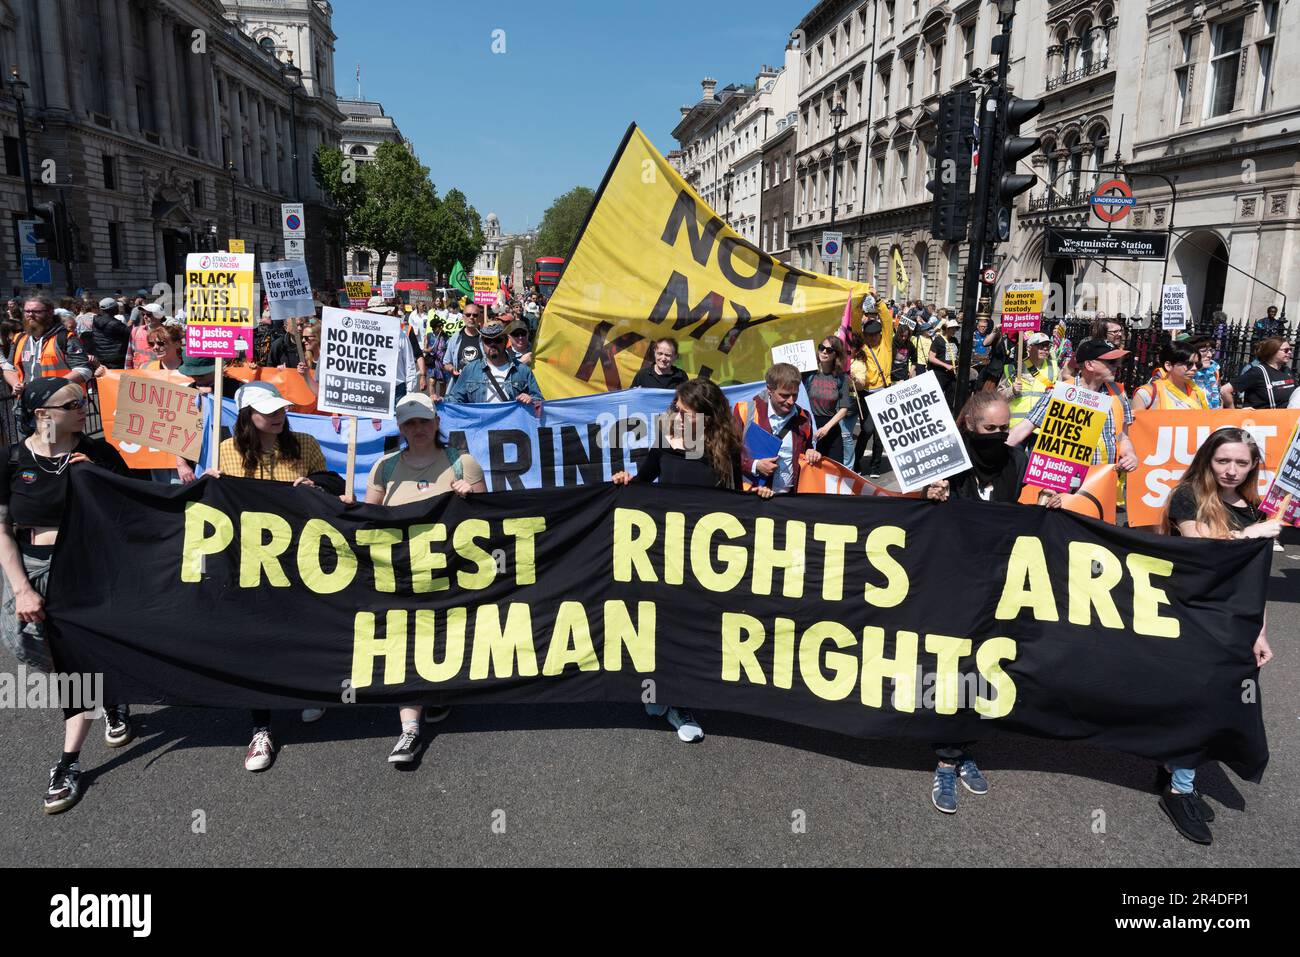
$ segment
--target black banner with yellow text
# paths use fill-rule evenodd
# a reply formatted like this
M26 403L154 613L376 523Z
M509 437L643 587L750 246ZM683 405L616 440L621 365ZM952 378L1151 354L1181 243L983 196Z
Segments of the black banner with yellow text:
M813 495L772 499L695 488L601 486L446 497L399 508L345 505L317 490L225 477L171 490L86 467L73 470L72 491L52 570L48 602L55 652L64 671L104 672L107 698L141 704L289 708L342 704L648 702L750 713L862 737L906 737L932 742L978 740L999 728L1092 744L1187 766L1218 758L1249 780L1260 776L1268 755L1252 646L1260 631L1269 565L1268 543L1194 541L1132 532L1070 514L1027 506Z

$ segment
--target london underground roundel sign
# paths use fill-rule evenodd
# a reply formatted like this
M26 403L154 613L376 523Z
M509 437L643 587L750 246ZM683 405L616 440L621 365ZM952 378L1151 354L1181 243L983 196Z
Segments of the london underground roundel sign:
M1126 217L1136 202L1132 195L1132 188L1125 182L1118 179L1111 179L1098 185L1090 197L1090 204L1095 215L1104 222L1117 222Z

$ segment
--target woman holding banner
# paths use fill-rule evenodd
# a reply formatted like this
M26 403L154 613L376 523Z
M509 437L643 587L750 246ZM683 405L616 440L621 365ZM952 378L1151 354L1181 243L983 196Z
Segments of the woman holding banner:
M1136 408L1145 409L1207 411L1212 407L1202 388L1193 381L1192 376L1199 362L1199 354L1181 343L1171 342L1162 347L1160 360L1165 375L1152 378L1150 382L1134 391L1133 401Z
M1192 462L1169 498L1161 530L1167 535L1224 540L1277 539L1282 523L1263 519L1258 491L1258 473L1264 459L1250 432L1236 427L1225 427L1214 431L1198 450ZM1157 787L1160 794L1159 805L1181 835L1197 844L1210 845L1213 839L1208 824L1214 820L1214 812L1195 786L1195 769L1164 766L1157 771ZM1252 649L1257 668L1266 665L1274 657L1266 637L1266 619Z
M0 467L0 565L4 572L3 610L0 614L0 633L6 646L21 663L44 673L59 673L57 650L47 640L45 630L45 596L51 560L68 493L70 467L87 461L124 476L130 473L118 451L101 439L90 439L84 434L87 400L81 384L58 376L29 380L21 396L20 412L29 437L10 446ZM64 741L61 757L52 770L43 805L45 813L58 813L74 806L81 797L80 751L92 725L90 713L96 702L64 700ZM121 748L134 737L127 705L108 705L106 709L106 744Z
M1007 445L1006 440L1011 427L1011 411L1007 400L995 392L978 391L971 394L956 421L972 465L971 470L931 484L925 490L926 499L941 502L956 498L990 502L1015 503L1020 497L1028 456L1020 447ZM973 794L987 794L989 783L968 753L974 741L933 744L938 761L932 784L932 802L937 809L948 814L957 812L957 780ZM1061 506L1061 494L1044 490L1038 497L1039 504L1049 508Z
M419 502L451 491L462 497L487 491L483 470L473 457L443 443L439 436L438 412L433 402L424 392L409 393L397 403L395 413L399 431L406 444L404 449L383 457L376 462L368 477L365 504L395 506ZM401 730L398 740L388 757L389 763L404 764L413 762L421 746L419 730L420 706L402 706L399 710ZM450 712L448 707L430 707L425 710L425 721L436 722L445 719Z
M294 486L317 487L317 479L342 488L343 480L328 470L323 453L314 437L292 432L285 412L293 403L282 397L277 388L270 383L255 381L241 385L233 394L238 413L231 437L221 442L218 451L218 466L204 473L218 479L224 474L290 483ZM270 732L270 710L253 710L253 736L245 757L245 769L258 772L267 768L274 762L275 748ZM302 711L303 721L315 721L325 713L323 708L309 708Z
M1260 342L1255 349L1256 360L1245 367L1233 382L1221 387L1224 408L1286 409L1297 384L1291 369L1294 345L1279 338L1268 338Z
M742 442L726 396L717 384L707 379L693 379L680 384L669 407L666 434L667 443L656 442L638 468L635 478L625 470L612 475L613 484L620 485L659 482L666 484L742 491L743 487L741 460ZM666 717L682 742L693 743L704 739L703 728L688 709L654 702L645 704L646 713L653 717ZM753 490L762 498L770 498L774 493L770 487L757 487Z

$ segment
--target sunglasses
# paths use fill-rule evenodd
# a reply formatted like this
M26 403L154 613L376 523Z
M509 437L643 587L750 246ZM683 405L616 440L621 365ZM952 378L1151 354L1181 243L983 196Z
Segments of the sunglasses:
M494 344L501 343L505 337L499 335L497 336L481 336L482 340L485 344Z
M818 352L831 353L835 351L833 347L822 345L818 347Z
M88 404L88 400L84 398L73 400L62 404L42 407L43 409L52 410L76 411L85 409Z

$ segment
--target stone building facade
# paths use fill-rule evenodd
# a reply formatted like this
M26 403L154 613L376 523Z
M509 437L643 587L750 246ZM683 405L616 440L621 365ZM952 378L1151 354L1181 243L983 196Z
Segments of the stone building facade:
M188 252L240 238L260 260L284 256L279 204L299 200L306 204L307 262L316 287L335 287L342 274L342 251L329 242L332 208L311 177L311 157L318 144L337 145L342 115L334 104L332 6L323 0L230 0L0 0L0 66L7 77L14 67L28 86L23 93L36 204L61 201L67 206L73 260L70 271L54 263L52 290L60 294L80 287L92 294L174 282ZM0 129L5 139L5 165L0 170L0 193L12 219L0 242L0 281L7 290L22 287L16 222L24 216L24 187L19 167L15 100L0 95ZM302 72L295 83L285 69L290 61Z

